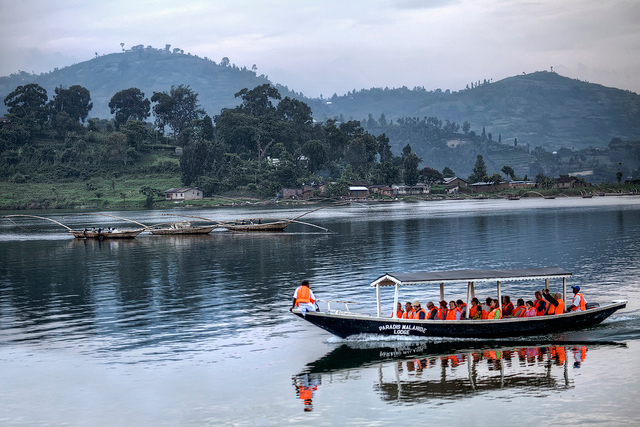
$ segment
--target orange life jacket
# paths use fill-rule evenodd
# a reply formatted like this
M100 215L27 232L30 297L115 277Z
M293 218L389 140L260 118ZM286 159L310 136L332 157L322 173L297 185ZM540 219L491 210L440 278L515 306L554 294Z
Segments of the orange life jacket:
M465 316L467 316L467 312L466 307L467 309L467 305L468 304L464 303L459 307L457 308L461 313L461 320L463 317L463 307L465 310Z
M501 310L498 308L496 308L491 310L488 315L488 319L492 320L501 318Z
M403 312L402 310L398 310L396 313L396 318L402 318L403 316Z
M547 315L551 315L555 314L555 310L556 308L549 300L547 303L549 306L547 313Z
M559 306L555 307L555 313L553 314L563 314L565 305L563 300L559 299L557 301Z
M315 303L315 300L311 298L310 293L311 292L309 287L305 286L300 286L297 291L296 307L298 307L300 303Z
M503 308L504 312L509 314L513 314L514 306L512 302L510 302L503 306ZM510 311L509 309L510 307ZM507 315L506 313L505 315Z
M522 305L521 305L517 307L516 308L513 313L514 317L524 317L526 312L526 307ZM518 312L522 307L522 309L519 315Z
M423 307L416 311L415 312L413 316L413 319L420 319L420 313L423 313L424 315L424 319L428 318L427 317L427 314Z
M476 316L477 312L479 306L473 306L473 304L469 310L469 318L472 319Z
M586 309L586 303L584 297L581 293L577 293L576 295L575 293L573 300L575 300L575 296L580 296L580 301L579 310L581 311L585 311ZM578 311L578 307L575 306L575 304L573 304L574 306L572 309L572 311Z
M457 307L456 309L449 309L446 315L446 320L455 320L456 318L456 312L458 311Z
M430 319L437 318L437 311L438 311L435 307L431 309L430 309L427 314L427 319ZM434 312L436 313L435 316L436 317L432 317Z
M488 311L483 309L482 312L482 319L487 319L488 317L488 313L489 313Z
M449 310L446 308L440 308L439 310L438 308L438 313L437 318L441 320L446 320Z
M407 319L413 319L414 317L415 310L413 309L410 311L405 311L402 317L402 318Z
M537 314L540 313L541 310L539 310L540 305L545 304L545 309L546 307L546 305L545 300L541 299L534 301L533 307L537 310L536 311Z

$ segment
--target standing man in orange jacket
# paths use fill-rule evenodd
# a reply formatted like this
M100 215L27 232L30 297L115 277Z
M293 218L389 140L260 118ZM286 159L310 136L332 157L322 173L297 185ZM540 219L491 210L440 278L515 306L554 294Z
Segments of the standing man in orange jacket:
M572 302L572 306L568 307L568 311L586 311L586 301L584 297L580 291L580 286L572 286L572 288L574 295Z
M315 297L313 293L309 287L309 283L306 279L295 291L293 295L293 302L290 311L292 311L294 307L298 307L303 317L305 316L307 311L317 311L315 301Z

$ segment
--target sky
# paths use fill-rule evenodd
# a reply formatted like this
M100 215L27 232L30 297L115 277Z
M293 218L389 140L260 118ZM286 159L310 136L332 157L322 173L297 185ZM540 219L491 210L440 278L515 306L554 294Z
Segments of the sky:
M138 44L162 48L167 44L218 62L225 56L238 66L257 67L257 73L310 97L341 95L353 90L375 87L422 87L426 89L459 90L472 82L486 79L495 81L519 74L551 69L565 76L640 93L640 0L380 0L306 0L180 0L93 1L81 0L0 0L0 77L20 71L40 73L88 60L96 56L117 52Z

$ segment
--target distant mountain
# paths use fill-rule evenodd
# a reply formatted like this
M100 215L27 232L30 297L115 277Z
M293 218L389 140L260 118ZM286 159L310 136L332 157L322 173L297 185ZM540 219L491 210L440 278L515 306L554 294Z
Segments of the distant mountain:
M108 105L112 96L120 90L137 87L149 98L156 92L169 91L172 85L188 84L198 94L200 103L207 113L212 116L220 113L221 108L235 107L241 102L233 95L244 88L251 88L269 82L265 76L257 76L254 71L244 68L239 68L234 65L224 66L210 60L187 54L173 53L158 49L143 49L99 56L90 60L38 75L33 75L23 72L6 77L0 77L0 96L2 100L18 86L30 83L37 83L46 89L50 100L55 95L54 88L61 85L67 87L77 84L89 89L94 106L89 117L112 118ZM295 95L286 88L277 86L283 96ZM0 103L0 114L6 113L5 103Z
M376 121L383 113L387 121L401 117L436 117L444 121L448 119L460 125L467 120L471 125L471 129L480 135L483 128L493 135L493 139L512 144L517 137L519 145L540 146L550 151L561 148L580 149L592 146L605 146L615 137L632 140L640 140L640 96L635 93L563 77L555 73L545 71L511 77L495 82L483 82L469 89L454 92L437 90L429 92L423 88L367 89L321 101L316 100L309 103L317 117L331 117L342 114L346 118L366 120L371 113Z
M296 97L309 104L318 120L339 116L356 120L379 119L383 113L387 122L404 117L436 117L443 121L448 120L461 125L467 120L477 135L484 129L496 140L512 145L517 137L519 146L542 147L552 152L563 147L577 150L591 146L606 146L615 136L625 140L640 140L640 96L633 92L610 88L564 77L552 72L537 72L511 77L495 82L479 82L471 88L455 92L419 88L365 89L327 99L307 99L283 86L276 84L282 96ZM94 106L90 117L111 118L108 102L116 92L132 87L140 88L149 99L155 91L168 91L172 85L186 84L198 93L201 106L213 117L223 108L239 105L235 92L269 82L268 78L244 67L224 66L197 56L149 48L102 56L48 73L33 75L23 72L0 78L0 100L20 85L37 83L46 88L51 99L55 87L78 84L89 89ZM0 102L0 114L7 112L4 104Z

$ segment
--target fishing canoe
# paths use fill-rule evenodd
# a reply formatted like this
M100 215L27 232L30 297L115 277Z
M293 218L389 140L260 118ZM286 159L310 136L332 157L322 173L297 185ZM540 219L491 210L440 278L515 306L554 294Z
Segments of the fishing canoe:
M376 289L377 303L377 315L351 313L345 301L345 311L331 310L328 303L326 311L306 312L305 316L297 309L293 309L294 313L308 322L342 338L364 335L435 337L475 339L510 338L557 333L580 329L599 324L618 310L625 308L627 301L620 300L605 304L589 304L594 307L583 311L573 311L562 314L523 318L504 318L497 320L426 320L404 319L385 317L381 316L381 288L392 286L395 290L394 302L388 312L395 312L400 287L411 285L440 285L440 299L444 301L444 284L467 283L467 307L471 306L470 301L475 295L475 282L497 282L498 301L501 301L501 285L502 281L544 280L547 290L551 279L562 278L563 297L566 301L566 280L572 273L557 267L545 267L508 270L461 270L436 272L388 273L374 280L370 285Z
M231 231L254 232L271 232L282 231L292 223L295 221L277 221L277 222L246 224L224 224L223 227Z
M170 228L172 227L164 228L154 228L148 230L155 235L192 235L197 234L199 235L204 234L208 234L218 226L214 225L212 226L195 226L184 228Z
M99 232L92 230L68 230L75 238L82 239L82 238L89 239L130 239L134 238L145 229L136 229L134 230L128 230L124 231L118 230L114 232L104 231Z

